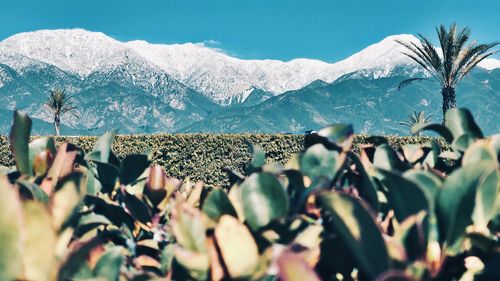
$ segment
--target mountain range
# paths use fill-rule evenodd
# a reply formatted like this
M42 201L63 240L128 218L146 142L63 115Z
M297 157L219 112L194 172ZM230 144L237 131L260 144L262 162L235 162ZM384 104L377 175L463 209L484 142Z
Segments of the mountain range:
M227 54L222 50L192 43L167 45L148 43L144 41L121 42L101 33L72 28L71 30L43 30L17 34L0 42L0 102L1 134L8 132L13 109L27 111L35 120L34 131L38 134L49 134L53 132L50 113L43 105L47 94L51 89L60 88L71 94L77 109L74 113L62 117L62 133L92 135L116 128L121 133L196 132L238 133L242 132L281 133L302 133L307 130L314 130L331 123L353 123L357 132L376 134L407 134L407 129L398 125L411 111L420 110L433 115L433 120L439 123L441 104L438 85L431 82L423 82L398 91L397 86L402 79L425 75L420 68L402 55L403 47L395 41L419 42L413 35L390 36L339 62L331 63L308 59L296 59L286 62L275 60L243 60ZM457 90L458 105L471 109L479 124L489 133L500 132L500 59L486 59L463 82Z

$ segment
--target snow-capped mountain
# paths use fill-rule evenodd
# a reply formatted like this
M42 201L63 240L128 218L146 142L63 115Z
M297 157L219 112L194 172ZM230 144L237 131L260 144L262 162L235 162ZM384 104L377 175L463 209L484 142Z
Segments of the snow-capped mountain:
M410 77L422 71L416 65L403 55L404 48L395 41L420 42L412 35L397 35L388 37L339 62L331 63L309 59L296 59L286 62L275 60L245 60L228 55L221 50L194 43L165 45L148 43L144 41L120 42L102 33L76 29L66 30L44 30L17 34L0 42L0 114L16 108L24 109L36 118L50 122L50 116L41 104L47 92L54 88L63 88L74 95L78 108L76 116L66 116L63 123L70 127L86 132L97 133L113 128L120 128L124 133L178 131L195 123L200 124L208 118L212 120L220 117L220 113L237 115L251 107L263 104L272 107L266 100L275 97L281 100L290 97L295 100L301 92L324 88L340 80L367 79L380 79L397 76ZM498 89L496 76L488 77L492 73L497 76L500 60L489 58L479 65L488 71L484 79L473 85ZM292 116L284 116L287 122L292 119L294 128L309 127ZM313 120L320 120L321 112L315 112ZM366 88L362 88L357 95L362 95ZM260 126L264 123L255 121Z

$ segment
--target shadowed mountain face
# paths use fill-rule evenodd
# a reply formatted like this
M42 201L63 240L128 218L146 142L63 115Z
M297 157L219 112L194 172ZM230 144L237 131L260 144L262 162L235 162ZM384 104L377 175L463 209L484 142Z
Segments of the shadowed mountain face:
M241 109L234 109L225 111L182 129L181 132L265 132L302 133L307 130L315 130L331 123L350 123L354 125L356 132L375 134L394 134L401 135L408 134L408 129L399 125L399 121L406 120L408 114L413 111L424 111L428 114L433 114L432 118L433 122L441 122L441 99L440 90L434 82L425 82L413 85L398 91L397 87L398 83L408 77L401 75L397 75L376 79L364 78L355 73L345 76L333 83L316 85L296 91L292 91L269 99L258 105ZM500 70L487 71L482 69L478 69L465 79L457 90L457 101L459 106L469 108L473 113L477 121L487 134L495 133L500 131L500 118L498 112L500 108Z
M99 134L115 128L120 133L199 132L234 133L240 132L297 133L316 129L331 123L353 123L357 132L376 134L407 134L407 129L398 124L414 110L433 114L433 121L441 122L441 102L440 89L433 82L425 82L408 87L401 91L396 90L397 84L405 78L423 75L421 70L402 56L400 46L394 40L416 41L412 35L391 36L339 62L332 64L313 60L299 59L288 62L268 60L240 60L199 44L155 45L144 42L119 42L103 34L77 30L48 30L16 35L0 42L0 103L1 133L7 134L13 109L27 111L36 121L33 129L39 134L51 134L53 130L51 113L42 106L50 89L61 88L71 94L78 110L62 117L62 134ZM500 106L500 62L493 59L484 64L463 81L457 90L458 105L470 108L481 126L488 133L499 132L500 117L497 112Z

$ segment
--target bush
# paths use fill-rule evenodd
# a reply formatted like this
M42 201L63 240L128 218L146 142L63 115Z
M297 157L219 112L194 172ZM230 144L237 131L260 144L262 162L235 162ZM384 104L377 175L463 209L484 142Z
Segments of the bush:
M26 116L16 112L10 138L15 164L15 170L3 167L0 182L0 280L286 280L499 280L500 195L500 135L485 139L467 109L453 109L446 114L447 127L437 124L416 125L413 131L432 130L440 134L451 149L444 152L436 140L421 145L409 144L397 151L383 138L369 139L377 144L359 145L359 155L352 152L354 137L351 126L333 124L306 138L303 151L291 157L284 167L267 161L265 151L257 146L250 146L251 160L245 165L244 174L229 172L230 188L206 190L201 182L180 181L167 176L162 166L151 165L151 153L126 155L118 159L112 148L115 136L110 132L98 139L88 153L73 145L65 143L56 148L52 138L40 138L29 143L31 120Z
M292 155L302 150L304 146L304 135L268 134L174 134L158 134L156 135L118 135L113 145L114 152L120 157L130 154L143 153L149 148L152 152L152 162L165 168L167 175L177 178L185 178L189 177L195 181L202 180L206 186L221 186L225 188L230 187L227 173L223 171L227 169L243 173L245 165L251 158L248 143L254 144L262 148L266 153L266 161L278 163L284 165ZM79 137L55 137L56 147L63 143L72 143L86 152L90 152L98 137L81 136ZM433 138L425 137L401 137L393 136L387 138L390 145L397 149L409 143L420 144L428 142ZM0 165L9 166L14 165L8 137L0 137ZM358 144L366 144L370 142L370 137L363 135L355 135L353 151L359 152ZM444 140L437 140L444 146Z

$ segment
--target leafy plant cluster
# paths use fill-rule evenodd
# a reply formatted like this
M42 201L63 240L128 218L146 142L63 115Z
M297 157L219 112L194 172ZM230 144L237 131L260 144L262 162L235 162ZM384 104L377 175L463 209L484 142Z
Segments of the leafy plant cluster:
M437 132L449 143L451 150L443 152L435 139L423 145L406 145L398 152L379 137L374 144L361 145L359 156L352 151L354 137L352 126L332 125L306 137L303 151L295 155L284 165L266 162L265 151L254 145L251 149L252 156L245 168L245 174L229 172L230 188L208 190L199 182L181 181L167 176L163 168L151 164L151 154L133 154L118 158L112 149L113 133L102 135L88 154L72 144L63 144L56 150L52 138L40 138L28 144L31 120L16 111L11 136L11 142L16 168L4 168L0 181L0 280L7 280L366 280L498 280L500 260L500 207L498 194L500 186L500 134L485 139L468 110L453 109L447 112L446 124L420 124L413 131L430 130Z
M262 148L266 153L266 162L276 162L283 165L290 159L292 155L304 149L304 135L267 134L156 134L154 135L117 135L111 147L119 159L127 155L141 153L147 148L151 149L152 162L161 166L166 170L167 175L178 178L190 178L197 181L202 180L206 186L214 187L221 186L227 188L230 184L226 169L233 170L243 174L247 162L252 158L247 143L252 143ZM61 136L54 138L56 148L65 143L70 143L82 149L86 153L90 153L98 137L86 136L71 137ZM396 136L388 136L387 140L392 147L398 149L407 144L421 144L429 142L432 138L428 137ZM8 137L0 137L0 165L9 166L14 165L13 159L10 148L10 141ZM376 138L365 135L354 135L353 151L359 154L359 145L376 141ZM442 146L446 146L444 140L436 139Z

